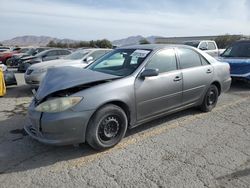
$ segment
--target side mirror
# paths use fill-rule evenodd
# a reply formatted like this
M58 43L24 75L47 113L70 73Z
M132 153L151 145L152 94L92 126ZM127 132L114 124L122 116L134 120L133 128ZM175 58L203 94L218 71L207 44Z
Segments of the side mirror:
M198 49L203 50L208 50L208 48L206 47L201 47Z
M91 56L87 57L85 60L84 58L84 62L89 63L90 63L95 59Z
M145 69L140 75L140 77L145 78L145 77L149 77L158 76L159 74L159 70L157 69Z

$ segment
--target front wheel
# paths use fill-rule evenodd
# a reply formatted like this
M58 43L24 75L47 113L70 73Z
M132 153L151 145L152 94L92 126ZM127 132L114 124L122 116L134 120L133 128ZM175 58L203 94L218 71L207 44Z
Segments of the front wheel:
M203 102L201 106L201 110L205 112L209 112L216 106L218 99L218 89L215 85L211 85L207 91L203 100Z
M119 107L115 105L105 105L97 111L91 119L88 125L86 133L86 139L89 145L93 148L97 150L100 150L110 148L114 146L121 141L125 134L127 129L128 123L127 117L125 112Z

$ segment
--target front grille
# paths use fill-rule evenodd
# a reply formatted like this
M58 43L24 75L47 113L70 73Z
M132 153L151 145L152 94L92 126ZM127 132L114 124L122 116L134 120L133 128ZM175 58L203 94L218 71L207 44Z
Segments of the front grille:
M29 75L34 71L32 69L28 69L26 74Z

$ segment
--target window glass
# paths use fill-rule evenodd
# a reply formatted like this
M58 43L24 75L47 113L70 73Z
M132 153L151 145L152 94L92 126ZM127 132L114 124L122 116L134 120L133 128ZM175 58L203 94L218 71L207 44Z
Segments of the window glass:
M54 51L49 51L47 54L47 56L54 56L58 55L57 50L52 50Z
M199 49L204 49L202 50L207 49L208 49L207 43L206 42L202 42L199 47Z
M126 76L132 74L141 64L147 57L150 54L151 50L133 49L116 49L105 55L96 60L95 62L88 67L86 68L91 70L119 76Z
M146 67L146 68L151 69L159 69L159 73L162 73L172 71L177 69L176 59L175 55L175 51L172 49L168 49L166 50L161 50L161 51L156 53L150 60Z
M210 63L202 56L200 56L202 64L203 65L210 65Z
M212 42L208 42L208 50L215 50L216 48L215 44Z
M69 51L65 50L60 50L58 55L69 55L71 53Z
M106 60L96 66L95 68L113 67L117 67L122 66L125 60L125 57L123 53L116 53L109 57L110 58Z
M107 52L103 50L98 50L100 51L96 51L89 55L94 58L92 59L95 60L99 58L105 54Z
M238 43L234 44L225 50L225 52L220 56L225 57L241 57L245 58L248 57L249 59L250 55L250 43L246 42Z
M182 48L183 49L179 49L179 53L180 63L182 69L194 67L201 66L201 62L200 55L194 51L190 49L186 49Z

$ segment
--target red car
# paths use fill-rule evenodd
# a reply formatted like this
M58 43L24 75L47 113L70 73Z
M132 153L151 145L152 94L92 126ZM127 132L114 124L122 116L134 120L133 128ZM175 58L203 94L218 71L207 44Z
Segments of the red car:
M10 59L11 58L13 54L20 53L21 49L22 48L17 48L19 47L15 48L14 48L8 51L2 52L0 54L0 61L4 64L6 64L9 58Z

